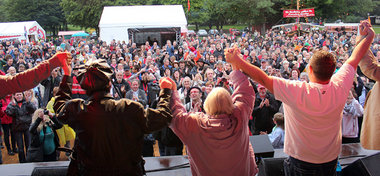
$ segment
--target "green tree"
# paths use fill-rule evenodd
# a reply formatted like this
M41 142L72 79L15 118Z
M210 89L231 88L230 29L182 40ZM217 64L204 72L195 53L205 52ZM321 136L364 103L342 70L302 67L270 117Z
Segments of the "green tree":
M6 15L6 21L37 21L43 28L56 34L63 24L64 24L65 20L61 7L59 5L59 0L2 0L0 5L5 5L0 8Z
M229 5L228 0L209 0L205 3L206 5L207 13L209 17L208 22L209 28L211 29L214 24L218 30L221 28L223 28L223 25L227 22L227 18L228 20L230 14L226 12L228 12Z
M100 19L104 6L113 6L136 5L146 5L148 1L146 0L63 0L60 4L63 9L67 22L71 24L79 26L85 28L95 28L98 32L98 26Z

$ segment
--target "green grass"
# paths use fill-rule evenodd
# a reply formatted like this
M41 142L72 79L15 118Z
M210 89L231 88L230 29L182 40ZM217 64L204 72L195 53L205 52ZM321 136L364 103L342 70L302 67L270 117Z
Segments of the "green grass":
M379 34L380 32L380 25L373 25L374 31L375 29L376 34Z
M69 23L68 27L68 31L76 31L85 30L79 26L70 25Z

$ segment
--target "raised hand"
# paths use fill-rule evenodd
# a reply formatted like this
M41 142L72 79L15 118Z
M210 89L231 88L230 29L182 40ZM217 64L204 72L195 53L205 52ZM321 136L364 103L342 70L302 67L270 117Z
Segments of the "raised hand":
M170 78L166 78L171 82L172 86L172 90L177 90L177 87L175 81Z
M161 89L166 89L164 88L172 89L173 86L171 81L169 79L171 78L163 77L165 78L161 78L159 81L159 85Z
M56 53L53 57L53 58L57 57L60 62L60 63L62 67L65 66L65 63L66 65L69 60L71 64L71 60L72 58L71 53L67 52L58 52L60 53Z
M239 49L235 47L236 48L233 48L225 49L225 53L226 59L227 62L231 63L231 64L233 68L237 66L238 64L238 62L241 58L241 53L240 49Z

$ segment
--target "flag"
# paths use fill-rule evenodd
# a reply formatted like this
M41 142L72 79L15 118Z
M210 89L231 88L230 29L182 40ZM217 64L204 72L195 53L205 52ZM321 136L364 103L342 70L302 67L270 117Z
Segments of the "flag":
M188 7L188 11L190 11L190 0L188 0L188 5L187 3Z

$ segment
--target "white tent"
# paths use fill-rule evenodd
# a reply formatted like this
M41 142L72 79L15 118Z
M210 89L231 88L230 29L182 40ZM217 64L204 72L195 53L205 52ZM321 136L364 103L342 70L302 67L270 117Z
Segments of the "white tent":
M179 38L181 31L186 31L187 22L182 5L152 5L150 6L105 6L99 24L100 34L100 38L105 41L109 42L114 39L127 42L131 38L134 42L141 43L147 41L148 37L152 39L154 38L158 41L162 40L166 37L160 34L175 33L177 39Z
M25 21L23 22L10 22L0 23L0 40L13 39L26 40L32 40L36 41L39 39L46 39L46 33L44 29L35 21Z

